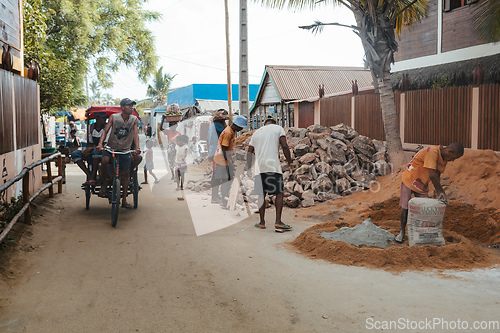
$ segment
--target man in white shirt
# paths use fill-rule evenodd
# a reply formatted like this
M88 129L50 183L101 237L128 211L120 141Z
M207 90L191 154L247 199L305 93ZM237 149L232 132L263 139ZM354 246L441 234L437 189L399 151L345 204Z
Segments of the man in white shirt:
M254 226L261 229L265 229L265 194L276 195L275 205L276 209L275 231L280 232L291 229L291 226L282 222L281 218L283 206L283 194L284 190L282 170L279 155L279 146L282 148L290 170L292 162L290 151L287 143L285 131L281 126L277 125L275 118L269 115L266 119L263 127L255 131L250 141L247 156L247 168L250 169L252 162L252 154L255 153L255 189L259 196L259 206L260 222Z

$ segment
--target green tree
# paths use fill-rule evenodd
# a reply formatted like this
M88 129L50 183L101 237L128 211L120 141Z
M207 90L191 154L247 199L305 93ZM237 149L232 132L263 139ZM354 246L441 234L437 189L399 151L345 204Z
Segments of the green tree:
M75 106L84 101L83 90L79 87L74 87L74 72L65 61L59 60L52 51L46 48L46 44L47 36L46 32L47 10L43 5L42 0L27 0L23 2L23 11L24 59L26 66L30 66L30 61L35 61L39 64L40 102L42 112L49 112Z
M123 65L136 69L140 81L146 83L148 78L154 72L158 59L156 54L152 32L146 28L146 23L161 19L160 13L143 9L144 4L148 0L130 0L126 1L112 0L107 1L89 0L24 0L23 4L25 59L27 66L32 59L40 62L41 72L40 86L42 111L56 110L61 105L65 108L78 105L84 98L83 91L85 75L90 72L94 72L101 87L108 88L112 86L112 73L116 71ZM62 85L69 95L61 97L59 102L55 93ZM48 72L55 69L66 74L64 78L58 73Z
M147 89L147 96L152 97L154 102L154 107L162 103L167 103L167 95L171 84L176 75L171 76L170 74L163 74L163 67L160 67L156 72L153 81L153 85L149 85Z
M113 105L113 96L112 98L111 94L107 93L103 95L103 104L108 105Z
M100 101L99 100L101 95L100 90L101 87L97 81L93 81L89 84L89 88L92 93L92 97L90 99L91 105L99 105L100 103Z
M132 67L137 70L139 80L145 83L156 67L158 58L155 52L154 37L151 31L146 28L146 23L161 19L161 14L143 9L144 0L130 0L126 1L114 0L105 1L95 0L46 0L42 2L48 11L47 30L47 46L61 58L66 59L71 65L85 73L91 66L97 75L98 80L103 88L108 88L112 86L111 73L116 72L121 65ZM77 79L82 80L81 74Z
M490 0L481 0L477 5L474 15L474 22L476 30L482 38L489 42L493 42L500 41L500 6L498 5L498 1Z
M270 7L279 8L289 7L294 9L313 8L321 2L325 5L343 5L353 12L357 25L349 26L337 23L325 23L317 21L314 24L300 28L310 29L314 32L320 32L325 25L332 25L348 27L361 39L365 52L365 59L377 81L380 97L385 134L391 162L394 167L398 168L404 165L406 161L404 155L400 136L394 97L390 80L390 67L394 60L394 54L397 50L398 46L396 35L401 33L403 27L412 25L426 16L427 6L427 0L305 0L253 0Z

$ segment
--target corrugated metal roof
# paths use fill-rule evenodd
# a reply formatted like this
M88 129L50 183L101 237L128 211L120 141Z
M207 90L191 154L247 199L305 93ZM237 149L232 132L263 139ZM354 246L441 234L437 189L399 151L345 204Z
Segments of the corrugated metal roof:
M282 101L306 99L318 96L319 85L324 85L325 95L329 95L352 90L352 81L357 80L359 89L365 88L372 85L372 77L370 71L359 67L312 66L278 66L266 65L266 71L270 77Z

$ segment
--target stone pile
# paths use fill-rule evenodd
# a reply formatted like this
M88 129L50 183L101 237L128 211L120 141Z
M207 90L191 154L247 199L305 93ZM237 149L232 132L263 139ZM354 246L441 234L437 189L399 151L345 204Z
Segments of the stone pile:
M352 128L344 124L340 124L329 128L316 125L311 126L306 129L296 128L285 128L292 157L292 172L288 171L283 173L285 204L289 207L309 207L321 202L352 194L370 188L379 176L387 175L391 170L387 160L387 150L382 142L360 135ZM251 137L247 137L244 142L236 146L234 157L237 164L245 162L246 157L246 150ZM210 188L208 177L198 182L189 182L186 187L198 192ZM252 200L253 181L245 174L242 178L242 189ZM280 149L280 158L283 170L288 170L286 160Z
M370 188L377 177L390 173L390 167L387 161L387 150L382 142L360 135L352 128L344 124L340 124L329 128L316 125L311 126L306 129L296 128L286 128L287 139L292 155L292 172L284 171L285 204L290 207L307 207L315 205L315 203L338 198ZM245 156L244 150L250 141L249 137L239 148L235 158L243 160ZM283 171L287 169L287 163L283 154L280 150Z

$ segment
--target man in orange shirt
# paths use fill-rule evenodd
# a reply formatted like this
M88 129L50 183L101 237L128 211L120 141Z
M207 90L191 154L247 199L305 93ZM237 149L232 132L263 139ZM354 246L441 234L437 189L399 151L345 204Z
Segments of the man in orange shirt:
M433 146L420 150L413 158L407 166L402 176L402 181L400 197L401 215L401 229L400 234L395 238L396 242L402 243L405 235L408 213L408 203L413 193L417 197L427 197L428 191L428 185L431 180L437 192L439 200L447 204L449 200L444 191L440 183L440 176L444 171L448 161L450 162L462 156L464 152L464 148L461 143L455 142L445 147L439 146Z
M225 128L219 138L218 145L214 156L215 168L215 179L217 183L222 184L221 189L222 198L221 203L222 207L227 207L227 202L226 197L228 196L231 185L231 181L234 176L234 169L231 154L234 144L236 132L240 131L247 126L247 119L245 116L239 115L233 121L232 125Z

